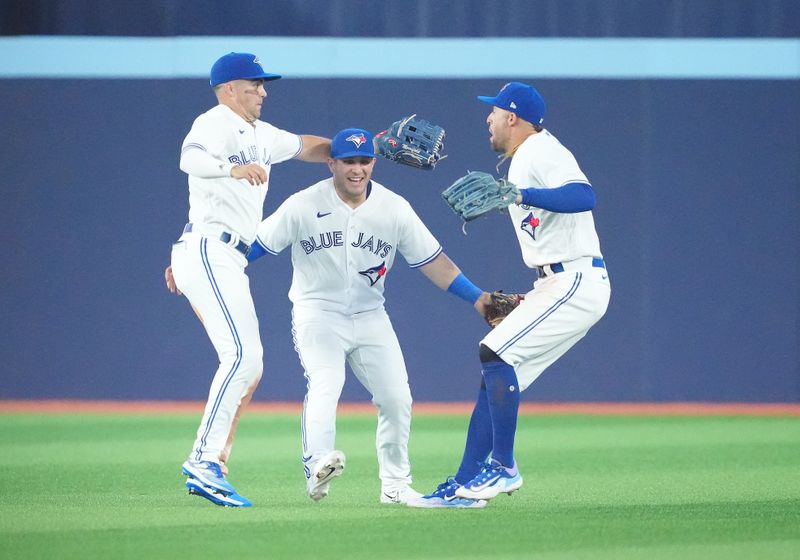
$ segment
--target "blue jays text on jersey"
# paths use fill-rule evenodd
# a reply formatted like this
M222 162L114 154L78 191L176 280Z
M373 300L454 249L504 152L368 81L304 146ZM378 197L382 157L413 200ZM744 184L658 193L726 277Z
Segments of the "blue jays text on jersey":
M256 145L251 145L245 149L240 150L238 154L233 154L228 156L228 161L235 165L247 165L253 163L261 163L265 165L269 164L269 157L266 148L263 149L263 155L260 160L258 156L258 149Z
M299 242L305 253L308 254L318 250L334 247L339 247L343 245L343 232L339 230L334 231L324 232L302 238ZM367 239L366 234L362 232L358 232L356 239L349 244L353 247L360 248L370 251L381 258L385 258L391 252L393 245L371 234Z

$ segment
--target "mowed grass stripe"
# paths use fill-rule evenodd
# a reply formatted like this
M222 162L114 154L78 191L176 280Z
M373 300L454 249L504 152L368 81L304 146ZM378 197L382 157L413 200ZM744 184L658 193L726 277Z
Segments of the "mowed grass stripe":
M233 484L256 505L246 510L220 508L184 492L179 469L193 438L197 418L187 415L41 415L0 415L0 558L305 558L338 557L350 559L505 558L623 558L800 558L800 419L793 417L528 416L520 419L516 455L526 483L513 497L500 496L482 511L419 510L380 504L374 444L375 418L363 415L339 416L337 444L349 457L345 474L333 484L330 496L317 505L306 498L300 461L299 420L296 414L253 415L243 418L231 464ZM428 491L458 468L468 417L416 415L412 430L411 451L416 489Z

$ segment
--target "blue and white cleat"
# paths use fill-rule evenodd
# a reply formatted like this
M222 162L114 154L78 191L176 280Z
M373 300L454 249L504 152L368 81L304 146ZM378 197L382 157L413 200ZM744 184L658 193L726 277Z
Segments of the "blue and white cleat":
M203 485L214 490L218 493L226 495L236 494L237 492L233 486L227 482L219 464L208 461L193 461L187 460L182 466L182 472L189 477L198 481Z
M501 493L511 494L522 486L523 480L517 469L516 462L513 469L506 468L497 461L493 459L486 463L478 475L470 481L455 490L455 495L464 498L476 500L489 500Z
M253 504L247 499L237 493L229 494L224 494L216 490L205 485L196 479L189 477L186 482L186 487L190 494L200 496L220 506L233 507L249 507Z
M456 491L460 486L453 477L449 477L446 481L438 485L437 489L430 494L406 503L409 507L426 508L484 508L488 503L484 500L477 500L461 498L456 495Z

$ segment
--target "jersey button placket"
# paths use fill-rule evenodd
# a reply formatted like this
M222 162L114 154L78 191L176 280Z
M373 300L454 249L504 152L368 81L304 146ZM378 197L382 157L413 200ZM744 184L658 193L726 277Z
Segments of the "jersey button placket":
M352 306L351 287L353 283L353 277L355 273L354 269L353 248L351 244L355 236L356 225L352 222L352 215L349 216L345 225L346 229L345 252L345 271L346 281L345 296L348 312L352 312Z

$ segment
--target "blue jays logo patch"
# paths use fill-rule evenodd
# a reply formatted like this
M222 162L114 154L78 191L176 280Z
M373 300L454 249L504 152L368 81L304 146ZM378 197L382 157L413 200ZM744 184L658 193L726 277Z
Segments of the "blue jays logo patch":
M366 277L369 281L371 286L373 286L386 274L387 270L385 266L385 261L379 265L369 268L363 271L359 271L359 275L360 274Z
M522 221L519 228L528 233L535 241L536 237L536 229L540 224L539 218L535 217L531 211Z
M366 136L362 133L357 134L353 134L349 136L344 140L348 141L353 142L356 148L358 148L366 142Z

